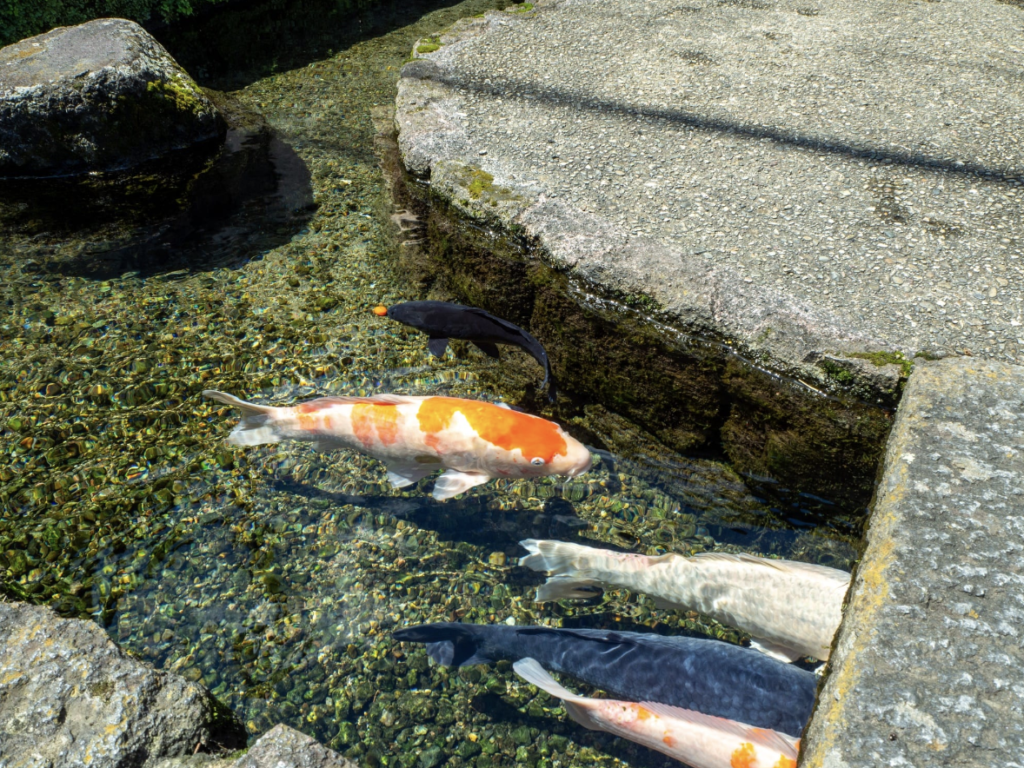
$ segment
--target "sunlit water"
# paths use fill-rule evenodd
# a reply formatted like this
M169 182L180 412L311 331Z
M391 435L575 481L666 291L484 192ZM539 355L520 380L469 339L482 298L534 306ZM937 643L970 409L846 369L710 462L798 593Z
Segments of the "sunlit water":
M531 595L542 577L518 567L518 541L531 536L578 540L643 552L747 551L850 567L856 555L859 512L837 513L827 502L738 474L720 462L674 455L612 456L600 452L593 471L577 479L492 482L446 503L431 500L429 479L402 493L389 488L381 464L360 455L315 453L309 446L285 444L236 451L222 441L239 414L198 396L211 387L279 405L319 395L392 391L502 399L478 383L478 372L500 364L475 353L438 360L428 357L424 337L369 314L372 305L414 298L391 268L383 179L375 158L369 109L392 101L397 72L415 39L495 4L471 0L247 83L233 97L264 115L272 131L233 134L224 150L183 157L176 182L154 185L145 172L108 180L5 187L0 196L2 315L0 319L0 576L10 596L51 604L65 615L93 617L130 653L207 685L256 735L283 721L370 765L535 766L662 765L660 755L572 725L555 702L520 685L507 665L454 671L429 665L423 651L391 642L392 628L437 620L604 627L707 634L741 643L745 637L696 615L659 611L644 597L616 591L584 603L534 604Z

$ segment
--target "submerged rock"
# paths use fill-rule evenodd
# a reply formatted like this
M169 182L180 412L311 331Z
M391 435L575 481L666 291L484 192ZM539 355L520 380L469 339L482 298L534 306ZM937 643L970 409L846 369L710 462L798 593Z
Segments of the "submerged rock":
M166 757L191 755L201 748L210 751L244 746L245 738L241 724L205 689L177 675L153 669L133 659L118 648L98 625L88 621L63 619L46 607L0 603L0 740L0 765L43 765L58 768L90 764L107 768L150 768Z
M0 176L44 176L123 168L223 135L224 123L215 107L165 49L136 23L121 19L99 19L74 27L62 27L0 49Z
M156 768L357 768L356 763L342 757L332 750L325 747L312 738L284 724L279 724L259 738L245 754L235 759L211 759L208 755L164 760L157 764Z

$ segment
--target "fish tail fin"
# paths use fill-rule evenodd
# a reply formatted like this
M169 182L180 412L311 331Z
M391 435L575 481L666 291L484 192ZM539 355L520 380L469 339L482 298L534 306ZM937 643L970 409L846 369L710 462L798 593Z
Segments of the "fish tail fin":
M527 539L519 543L531 554L520 559L519 564L535 570L548 573L549 577L545 584L538 588L536 602L571 598L587 598L595 596L603 586L600 573L608 556L617 557L615 553L560 541Z
M445 666L459 667L491 663L493 660L482 647L483 636L477 627L455 623L432 623L399 630L393 633L393 638L400 641L424 643L428 654L434 661Z
M275 407L256 404L242 400L230 394L214 390L205 390L201 393L205 398L214 400L242 411L242 419L227 438L227 444L238 446L252 446L278 442L282 439L272 422L274 416L280 409Z
M591 700L574 694L559 684L535 659L527 657L516 661L513 665L514 671L524 680L549 694L561 700L566 711L572 719L584 726L593 729L599 729L593 722L588 712Z

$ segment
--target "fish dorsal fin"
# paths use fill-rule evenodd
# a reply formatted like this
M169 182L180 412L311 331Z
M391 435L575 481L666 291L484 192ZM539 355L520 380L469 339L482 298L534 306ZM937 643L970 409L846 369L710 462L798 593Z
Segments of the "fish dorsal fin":
M850 574L844 571L830 567L797 561L764 558L742 553L738 554L711 552L701 553L692 556L694 560L729 562L763 566L786 572L797 574L814 575L821 578L849 581Z
M770 729L757 728L741 722L708 715L695 711L652 702L641 702L640 706L657 715L699 725L722 732L763 747L775 750L795 760L798 752L798 740Z
M612 630L591 630L582 632L569 628L552 628L540 626L528 626L517 629L517 634L542 634L549 633L564 637L569 636L590 642L601 643L612 646L631 647L636 645L634 638Z

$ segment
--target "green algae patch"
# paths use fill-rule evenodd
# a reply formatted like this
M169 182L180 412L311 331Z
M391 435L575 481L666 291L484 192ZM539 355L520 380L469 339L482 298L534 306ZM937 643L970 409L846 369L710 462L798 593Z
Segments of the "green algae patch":
M900 352L884 351L878 351L876 352L861 352L847 353L846 356L848 357L866 360L876 367L882 367L888 365L893 365L897 366L901 369L902 375L905 379L909 375L914 364L909 360Z
M472 179L467 188L470 197L475 200L479 199L481 195L492 190L494 177L490 174L481 170L475 170L472 175Z
M147 84L147 94L162 99L168 106L172 106L176 112L200 114L209 109L209 104L204 98L200 89L190 78L179 77L171 80L151 81Z

